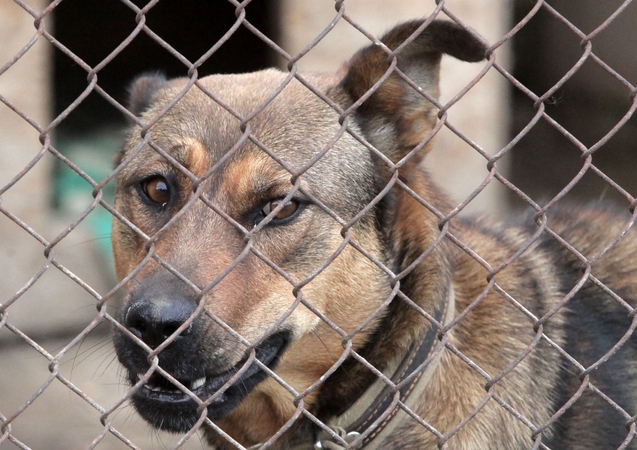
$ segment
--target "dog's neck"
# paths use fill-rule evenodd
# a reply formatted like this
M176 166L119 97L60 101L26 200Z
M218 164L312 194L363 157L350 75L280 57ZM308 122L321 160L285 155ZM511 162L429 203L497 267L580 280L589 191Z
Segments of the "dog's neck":
M383 319L379 324L375 337L358 353L379 371L388 371L391 360L400 362L416 348L420 348L429 331L434 330L434 337L437 332L429 319L417 311L420 309L440 322L442 315L453 315L453 311L449 311L450 298L452 294L451 279L453 262L448 255L454 255L454 249L447 248L450 244L446 238L434 245L441 232L438 227L439 219L410 194L400 188L396 188L385 213L393 221L392 234L389 238L394 258L394 269L400 284L400 291L389 306ZM344 365L327 380L313 411L319 419L326 421L343 416L357 400L366 395L378 379L377 375L351 357ZM431 183L424 172L414 171L406 183L417 193L440 191L430 187ZM440 211L450 211L449 202L443 196L426 200ZM363 418L360 422L369 426L369 422Z
M406 418L406 414L398 404L399 401L408 408L414 409L419 405L420 397L428 384L437 366L445 346L444 342L449 336L438 339L440 330L453 319L455 311L455 296L451 282L447 288L445 298L437 305L429 319L433 326L423 328L419 336L404 355L400 355L390 362L383 374L385 378L380 377L370 386L360 398L341 415L328 422L328 426L344 440L356 448L376 449L396 428ZM340 448L329 432L322 430L317 438L314 448L327 448L325 444L330 443L329 448Z

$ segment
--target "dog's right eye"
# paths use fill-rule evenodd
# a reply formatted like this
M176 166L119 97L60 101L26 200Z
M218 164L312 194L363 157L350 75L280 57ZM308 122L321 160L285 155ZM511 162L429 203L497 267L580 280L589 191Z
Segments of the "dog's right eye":
M279 210L277 214L272 217L270 224L275 225L281 225L290 221L303 209L304 204L295 199L292 199ZM254 220L254 224L257 225L276 208L282 203L282 199L277 199L269 202L260 210L257 216Z
M169 202L171 197L171 190L168 181L162 176L157 175L146 179L147 180L142 181L141 186L144 195L152 202L163 206Z

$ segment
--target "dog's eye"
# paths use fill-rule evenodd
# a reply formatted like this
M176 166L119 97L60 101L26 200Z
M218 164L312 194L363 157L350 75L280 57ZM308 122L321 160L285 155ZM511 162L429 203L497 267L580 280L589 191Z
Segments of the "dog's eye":
M292 217L298 210L300 205L299 201L292 199L283 206L272 219L271 223L284 220ZM284 200L281 199L277 200L273 200L267 203L261 211L259 216L256 222L258 224L262 220L281 204Z
M143 191L147 198L154 203L162 205L168 203L171 197L171 192L168 181L163 177L157 175L144 180L141 185Z

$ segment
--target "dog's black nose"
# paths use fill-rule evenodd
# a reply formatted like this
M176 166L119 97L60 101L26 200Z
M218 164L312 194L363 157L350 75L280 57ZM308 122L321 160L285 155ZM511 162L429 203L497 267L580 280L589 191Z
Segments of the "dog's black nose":
M144 299L132 302L125 311L124 324L130 331L152 348L156 348L177 330L194 312L196 308L195 302L182 298L175 299ZM193 327L192 322L189 327L184 330L175 339L186 336L191 332Z

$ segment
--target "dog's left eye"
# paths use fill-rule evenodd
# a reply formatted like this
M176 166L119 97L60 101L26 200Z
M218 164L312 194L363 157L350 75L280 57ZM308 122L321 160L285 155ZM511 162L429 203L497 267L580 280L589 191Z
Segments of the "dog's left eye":
M299 209L300 203L299 201L292 199L283 206L272 219L270 223L275 224L286 220L292 218ZM261 210L259 216L255 219L255 224L259 223L284 201L280 199L278 200L273 200L267 203Z
M147 198L152 202L162 205L168 203L171 197L171 190L168 181L163 176L154 176L144 180L141 184L142 190Z

